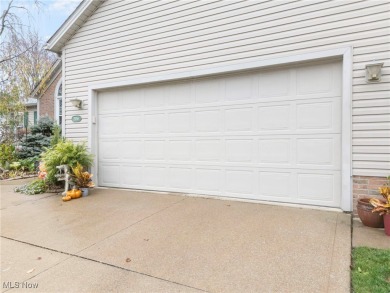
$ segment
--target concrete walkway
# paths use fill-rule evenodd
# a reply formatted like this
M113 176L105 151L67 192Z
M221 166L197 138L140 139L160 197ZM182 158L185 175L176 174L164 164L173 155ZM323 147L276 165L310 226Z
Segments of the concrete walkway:
M91 196L63 203L58 195L25 196L11 192L14 186L1 184L1 277L2 291L18 292L26 289L6 289L3 283L15 286L20 281L19 286L39 286L33 292L261 292L350 292L350 267L351 237L350 216L344 213L189 197L176 194L161 194L110 189L94 189Z
M383 249L390 249L390 236L386 235L383 228L379 229L375 228L371 228L363 225L360 219L353 219L353 231L352 246L355 247L363 246L372 248Z

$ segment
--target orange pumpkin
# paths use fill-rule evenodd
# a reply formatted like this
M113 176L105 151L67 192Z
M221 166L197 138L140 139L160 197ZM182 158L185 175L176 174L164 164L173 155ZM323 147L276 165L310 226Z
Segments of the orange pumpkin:
M75 190L74 193L74 197L72 198L79 198L83 195L82 194L81 190Z
M69 191L68 190L67 195L68 195L73 199L78 198L78 191L77 189L73 189Z
M65 202L66 201L70 201L72 199L71 196L67 195L63 197L62 196L62 200Z

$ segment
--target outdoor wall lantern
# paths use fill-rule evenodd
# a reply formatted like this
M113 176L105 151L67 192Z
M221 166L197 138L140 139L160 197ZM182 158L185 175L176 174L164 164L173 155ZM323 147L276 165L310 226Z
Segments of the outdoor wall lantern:
M82 107L82 100L75 98L76 99L71 99L70 101L74 107L78 108L79 109L83 108Z
M381 68L382 68L384 63L374 63L370 64L367 64L366 67L366 81L369 82L379 82L381 78Z

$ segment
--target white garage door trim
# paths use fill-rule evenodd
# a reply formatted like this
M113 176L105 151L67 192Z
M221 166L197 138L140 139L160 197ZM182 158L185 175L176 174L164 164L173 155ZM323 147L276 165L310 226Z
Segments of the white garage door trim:
M112 88L122 87L152 83L156 82L169 81L199 77L209 76L210 75L237 72L252 69L259 69L263 67L275 65L285 65L298 62L318 60L333 57L342 57L342 64L343 68L342 79L342 133L341 142L342 148L341 171L342 190L341 191L341 204L340 208L345 211L352 211L351 176L352 172L351 167L351 123L352 69L352 48L350 47L336 49L271 59L263 60L247 63L242 63L225 66L215 67L194 71L188 71L166 75L168 74L148 76L141 78L135 78L130 80L117 82L107 83L93 84L89 86L89 133L88 142L92 153L95 154L95 163L92 172L97 175L98 158L97 155L97 129L96 125L97 105L97 92L102 89L106 90ZM99 183L97 180L98 176L95 176L95 182L99 187Z

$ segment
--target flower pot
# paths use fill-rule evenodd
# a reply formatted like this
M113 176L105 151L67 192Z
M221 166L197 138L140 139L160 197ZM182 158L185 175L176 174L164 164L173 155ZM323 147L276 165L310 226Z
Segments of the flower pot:
M89 188L80 188L81 192L82 192L82 196L84 197L88 196L89 192Z
M369 227L376 228L382 228L384 227L383 216L380 216L379 213L372 213L372 211L374 207L369 202L370 198L361 198L360 200L359 198L357 205L357 209L359 217L363 224Z
M390 236L390 214L384 214L383 219L384 217L384 222L385 234L388 236Z

